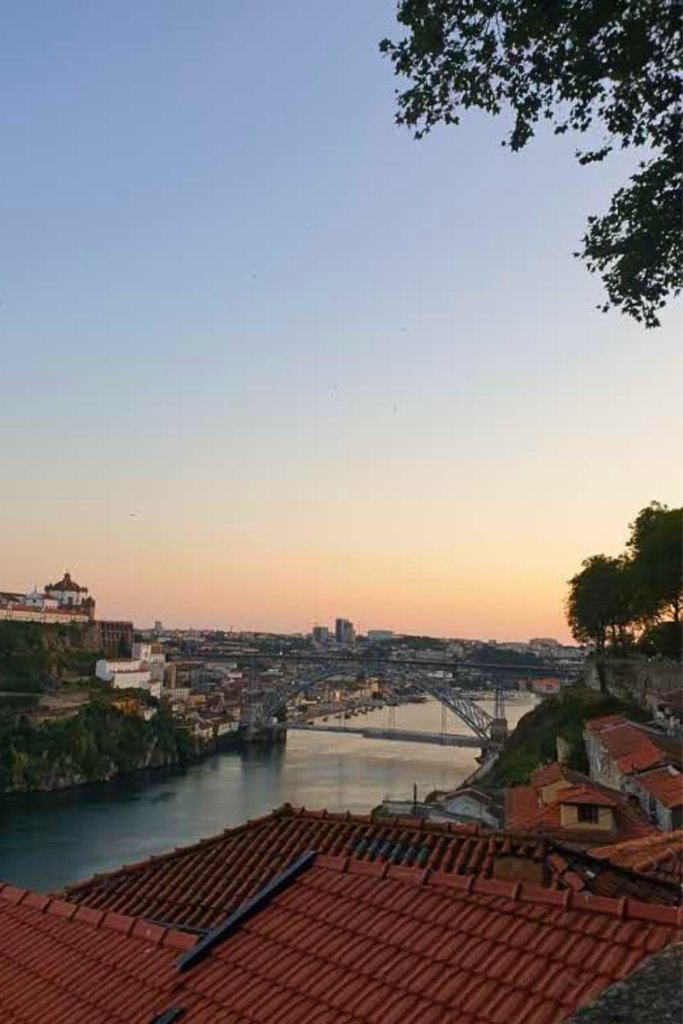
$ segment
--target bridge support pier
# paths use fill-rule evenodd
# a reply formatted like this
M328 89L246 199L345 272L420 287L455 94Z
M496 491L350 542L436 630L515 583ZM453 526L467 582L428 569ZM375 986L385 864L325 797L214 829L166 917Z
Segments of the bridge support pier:
M254 724L250 724L240 728L238 735L240 741L243 746L266 747L281 747L285 745L287 741L287 729L285 728Z
M490 745L499 748L505 744L509 734L507 722L507 718L494 718L491 723L490 732Z

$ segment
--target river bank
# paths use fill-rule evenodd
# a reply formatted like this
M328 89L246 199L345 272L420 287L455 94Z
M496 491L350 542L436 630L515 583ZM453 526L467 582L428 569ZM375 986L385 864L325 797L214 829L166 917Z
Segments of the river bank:
M175 722L170 712L160 706L148 721L139 715L124 713L107 700L91 699L73 716L35 724L25 717L8 716L0 721L0 794L48 792L108 781L137 772L187 765L209 752L214 752L217 746L199 742Z
M421 796L435 789L455 788L475 768L475 750L364 739L360 737L309 733L292 733L283 747L212 755L183 769L170 768L70 790L0 796L0 879L42 891L56 889L68 883L193 841L267 812L286 802L311 808L368 813L388 794L410 794L415 783ZM395 709L396 725L431 731L440 728L441 708L433 702L422 705L406 705ZM511 727L534 703L531 698L510 708ZM386 724L388 709L367 715L368 724ZM453 721L448 727L454 731L461 727Z

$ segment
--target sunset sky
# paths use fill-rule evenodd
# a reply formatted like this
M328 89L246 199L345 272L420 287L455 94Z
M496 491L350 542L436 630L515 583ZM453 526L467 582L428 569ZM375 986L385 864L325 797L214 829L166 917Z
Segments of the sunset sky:
M562 609L566 581L586 555L622 549L629 520L651 499L680 505L674 453L681 445L679 303L669 307L661 330L647 331L616 313L600 315L601 284L574 258L587 214L602 211L631 166L626 158L584 169L572 158L576 140L543 134L520 155L499 146L505 125L472 113L459 128L441 129L419 143L393 123L395 80L376 43L394 30L394 0L268 0L126 0L105 4L34 0L5 6L0 54L2 161L0 269L0 590L42 586L68 569L97 599L98 616L150 623L302 631L342 614L365 628L468 637L568 636Z

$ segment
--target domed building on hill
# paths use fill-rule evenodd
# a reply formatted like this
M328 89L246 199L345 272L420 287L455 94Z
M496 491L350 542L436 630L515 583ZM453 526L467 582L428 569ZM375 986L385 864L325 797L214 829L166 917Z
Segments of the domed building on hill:
M21 621L39 621L44 623L66 621L84 622L93 621L95 616L95 600L89 595L88 588L78 584L67 571L59 582L47 584L42 593L36 588L26 593L0 592L0 618Z
M63 609L74 609L78 608L91 619L94 618L95 603L88 593L88 588L81 586L74 581L67 570L60 582L45 584L45 596L57 602L58 606Z

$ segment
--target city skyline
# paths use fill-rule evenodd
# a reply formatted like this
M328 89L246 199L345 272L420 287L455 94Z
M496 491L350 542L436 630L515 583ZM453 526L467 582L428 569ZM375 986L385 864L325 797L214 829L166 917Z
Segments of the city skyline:
M679 506L681 490L671 484L671 442L681 434L679 301L664 312L662 329L650 331L615 313L601 315L602 283L574 258L588 213L603 210L632 163L627 155L587 169L572 159L576 140L542 131L525 153L513 155L499 145L505 127L476 114L419 142L393 124L395 81L376 44L395 29L394 4L323 6L311 1L261 17L249 2L202 4L199 10L175 1L111 8L15 6L5 18L1 121L6 152L0 207L6 243L0 274L0 335L3 352L0 555L3 588L28 588L67 568L93 590L102 616L148 623L302 631L343 611L358 623L424 634L509 639L541 635L569 638L562 608L568 580L588 555L622 551L628 522L652 499Z

